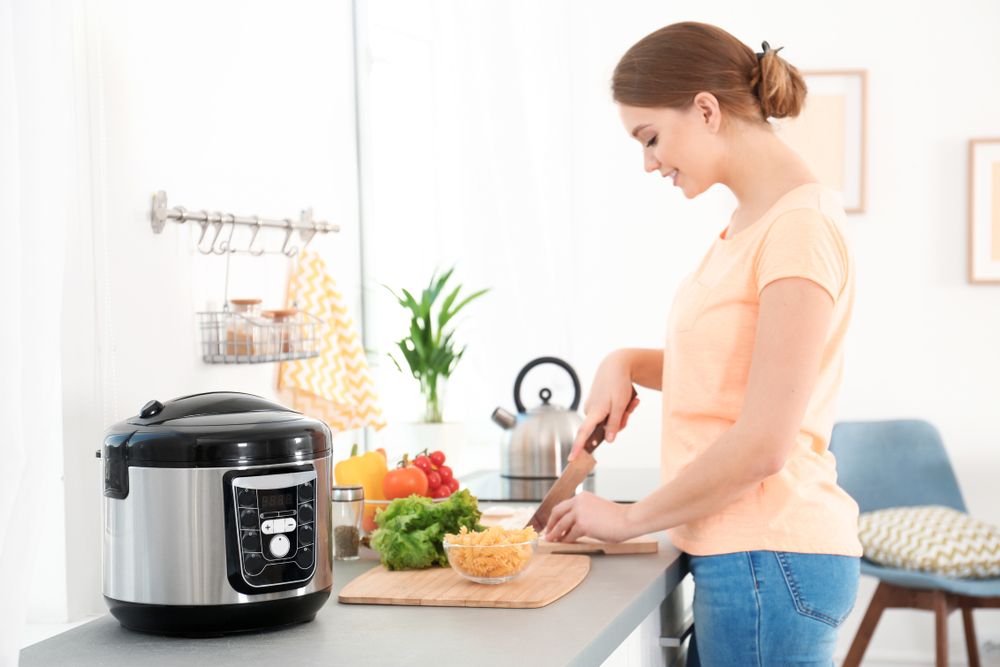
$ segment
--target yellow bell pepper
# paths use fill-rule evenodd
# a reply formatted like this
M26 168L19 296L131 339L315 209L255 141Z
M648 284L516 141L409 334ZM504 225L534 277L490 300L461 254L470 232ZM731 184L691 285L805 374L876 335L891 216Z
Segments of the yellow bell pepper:
M359 485L363 487L365 500L385 500L385 495L382 486L383 479L387 472L387 464L384 452L376 451L358 455L358 444L353 444L350 458L336 463L334 470L334 477L337 485ZM366 503L364 509L363 529L369 533L377 527L374 521L374 515L379 506Z

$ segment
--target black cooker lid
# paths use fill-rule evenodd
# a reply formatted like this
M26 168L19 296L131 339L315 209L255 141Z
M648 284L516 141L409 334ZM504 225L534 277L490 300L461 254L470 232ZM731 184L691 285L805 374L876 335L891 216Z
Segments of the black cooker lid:
M210 392L177 398L163 403L155 400L149 401L136 416L114 425L106 431L104 458L142 467L220 467L303 461L325 456L330 451L330 433L325 424L281 405L252 394L236 392Z

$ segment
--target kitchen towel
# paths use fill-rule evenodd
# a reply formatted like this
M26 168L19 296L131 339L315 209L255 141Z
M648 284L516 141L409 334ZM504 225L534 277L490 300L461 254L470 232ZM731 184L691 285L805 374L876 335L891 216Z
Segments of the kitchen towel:
M281 363L278 375L279 398L294 409L325 422L335 433L370 426L378 430L385 425L359 334L335 281L328 273L324 261L315 253L302 253L288 282L287 303L321 319L325 323L317 343L319 355L312 358Z

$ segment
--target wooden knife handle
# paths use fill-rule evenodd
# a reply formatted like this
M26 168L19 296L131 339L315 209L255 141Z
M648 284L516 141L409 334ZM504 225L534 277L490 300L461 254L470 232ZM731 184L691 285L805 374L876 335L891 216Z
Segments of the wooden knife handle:
M606 434L606 428L610 414L600 422L585 442L583 449L592 454L597 447L605 440ZM631 397L626 405L626 409L631 402L637 398L637 392L633 386Z

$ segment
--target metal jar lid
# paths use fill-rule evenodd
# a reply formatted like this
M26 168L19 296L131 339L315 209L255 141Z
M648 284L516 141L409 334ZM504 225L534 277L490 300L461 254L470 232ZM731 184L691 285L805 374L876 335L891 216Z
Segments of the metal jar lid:
M364 493L363 486L357 485L348 485L346 486L336 486L332 487L331 498L332 502L340 502L359 501L364 500Z

